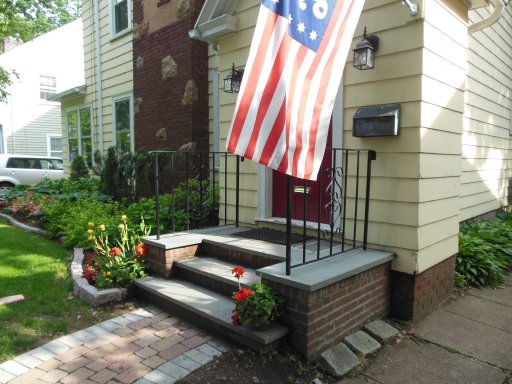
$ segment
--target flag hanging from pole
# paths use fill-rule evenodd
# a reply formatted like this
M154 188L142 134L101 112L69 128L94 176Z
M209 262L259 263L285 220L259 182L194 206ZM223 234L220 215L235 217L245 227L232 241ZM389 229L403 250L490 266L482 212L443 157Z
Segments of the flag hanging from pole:
M226 144L228 151L253 160L271 168L296 177L312 180L316 179L325 150L332 110L355 29L365 0L262 0L251 47Z

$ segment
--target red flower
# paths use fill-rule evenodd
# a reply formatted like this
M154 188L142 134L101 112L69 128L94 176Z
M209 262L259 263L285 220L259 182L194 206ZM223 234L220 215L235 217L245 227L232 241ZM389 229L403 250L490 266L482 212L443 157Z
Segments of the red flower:
M85 259L84 264L89 265L94 265L95 261L94 260L94 254L88 253L84 253Z
M243 276L245 272L244 268L240 266L235 266L231 271L232 274L235 274L235 277L238 279Z
M246 299L251 295L253 294L253 291L247 288L242 288L235 294L234 298L236 302L240 302Z
M120 255L122 252L122 250L118 247L112 247L109 252L110 256L111 256L115 257Z
M234 313L231 318L232 319L232 323L235 325L239 324L240 322L239 316L235 313Z
M146 246L142 244L138 244L137 246L136 244L135 251L137 256L141 256L147 253L147 248Z
M94 269L94 268L88 265L84 269L82 277L86 279L89 283L89 284L94 285L95 282L97 277L97 273Z

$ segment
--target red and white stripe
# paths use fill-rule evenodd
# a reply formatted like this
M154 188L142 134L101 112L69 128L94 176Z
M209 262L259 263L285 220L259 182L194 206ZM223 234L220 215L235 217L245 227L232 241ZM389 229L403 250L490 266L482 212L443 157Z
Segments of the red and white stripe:
M312 51L291 38L287 33L288 19L271 12L268 8L261 6L240 91L235 108L233 120L227 138L227 150L287 174L304 179L315 180L325 151L331 114L354 32L365 0L338 0L334 11L321 44L317 52Z

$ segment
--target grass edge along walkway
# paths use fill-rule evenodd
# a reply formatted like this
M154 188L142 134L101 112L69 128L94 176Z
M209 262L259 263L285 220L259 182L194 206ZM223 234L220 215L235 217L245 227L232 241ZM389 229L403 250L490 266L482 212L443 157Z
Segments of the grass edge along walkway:
M119 312L123 313L134 309L132 303L124 303L112 306L93 309L73 296L71 279L69 269L71 251L48 239L12 227L0 220L0 297L22 294L25 300L0 306L0 363L58 337L114 316Z

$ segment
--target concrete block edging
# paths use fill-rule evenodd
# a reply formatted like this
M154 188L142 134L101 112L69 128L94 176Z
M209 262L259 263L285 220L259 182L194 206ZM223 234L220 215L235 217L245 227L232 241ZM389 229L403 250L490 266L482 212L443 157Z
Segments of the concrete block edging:
M73 248L73 259L70 268L70 272L72 277L74 293L83 301L92 306L96 306L112 302L118 302L124 300L128 294L127 288L114 288L102 290L99 290L95 287L90 285L86 279L82 277L83 275L83 267L82 265L84 256L83 249L79 248Z

